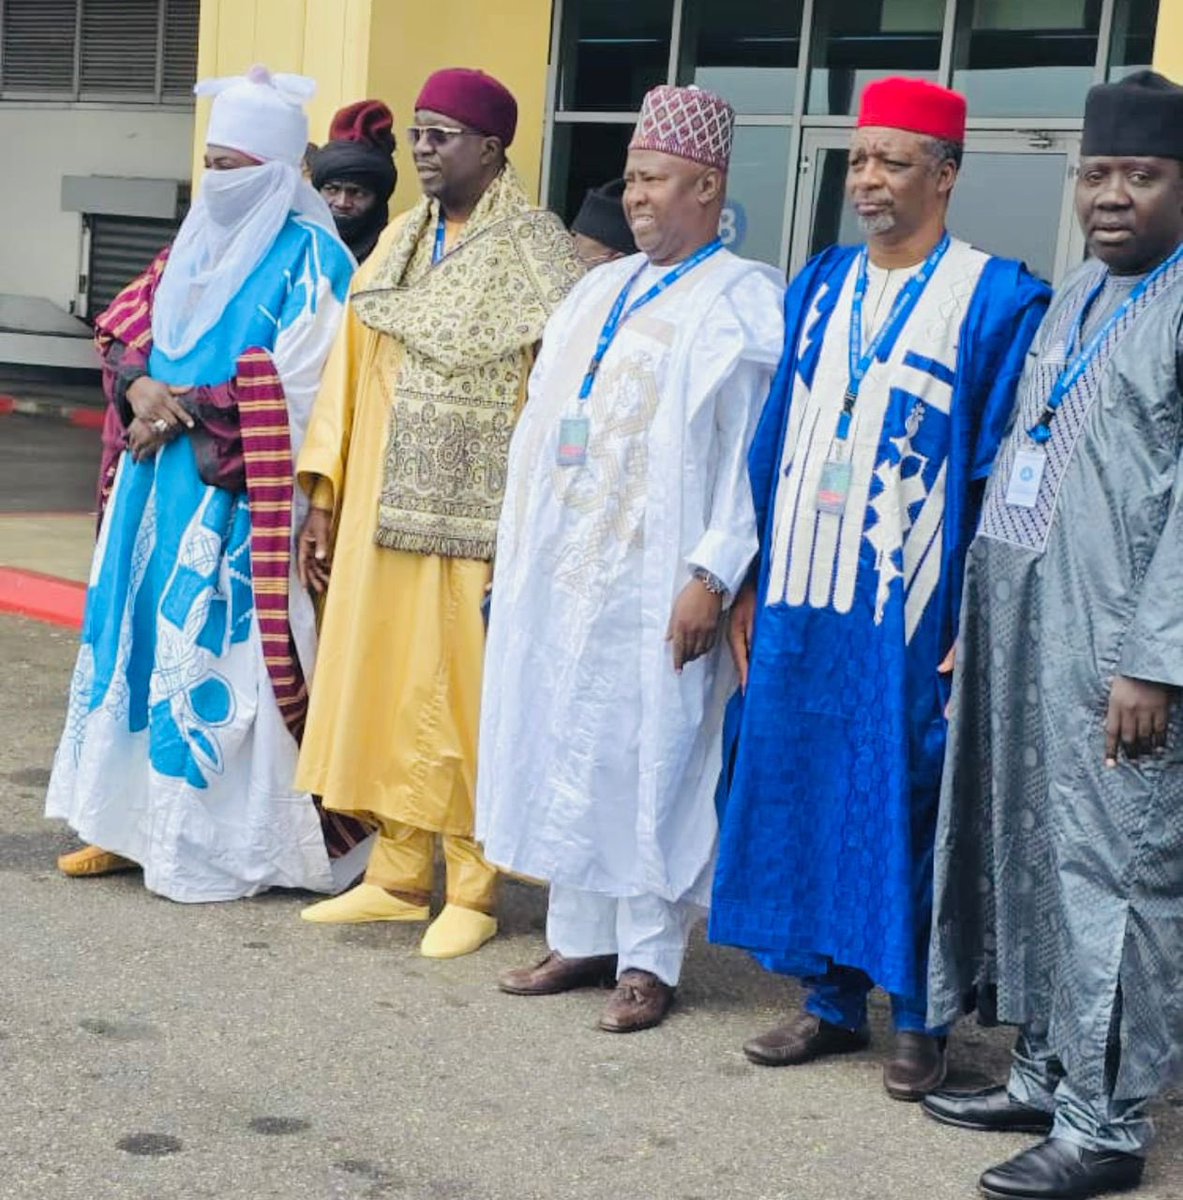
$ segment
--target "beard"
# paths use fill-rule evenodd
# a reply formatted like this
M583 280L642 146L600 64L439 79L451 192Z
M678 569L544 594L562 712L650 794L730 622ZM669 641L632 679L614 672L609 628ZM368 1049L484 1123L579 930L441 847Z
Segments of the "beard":
M867 236L879 235L890 231L896 226L896 218L893 212L887 211L868 217L858 216L857 221L860 231Z

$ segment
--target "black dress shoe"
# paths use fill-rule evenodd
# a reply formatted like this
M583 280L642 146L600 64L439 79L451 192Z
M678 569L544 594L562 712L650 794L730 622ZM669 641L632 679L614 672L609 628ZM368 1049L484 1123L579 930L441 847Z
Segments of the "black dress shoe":
M908 1102L918 1101L944 1083L947 1067L947 1038L902 1031L896 1034L892 1056L885 1062L883 1074L885 1089L893 1099Z
M1021 1132L1047 1135L1052 1130L1053 1116L1039 1109L1022 1104L1011 1097L1005 1086L995 1086L971 1092L932 1091L921 1102L922 1110L936 1121L963 1129L990 1132Z
M1142 1177L1145 1161L1138 1156L1117 1152L1099 1152L1086 1149L1064 1139L1050 1138L1005 1163L986 1171L979 1180L980 1190L991 1200L1082 1200L1105 1193L1123 1191L1138 1186Z

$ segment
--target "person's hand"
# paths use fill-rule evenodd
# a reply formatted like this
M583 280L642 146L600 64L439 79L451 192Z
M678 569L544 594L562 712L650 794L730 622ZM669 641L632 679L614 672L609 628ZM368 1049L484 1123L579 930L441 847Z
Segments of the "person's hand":
M164 432L160 432L141 418L135 418L127 430L127 444L135 462L141 462L155 455L157 451L174 438L179 428L175 426Z
M322 595L327 589L331 567L332 514L324 509L310 508L298 537L297 574L301 585Z
M681 674L684 666L709 652L717 640L723 597L709 591L701 581L693 578L678 596L673 609L666 638L673 646L673 661L675 672Z
M127 398L135 417L145 422L156 434L164 434L175 428L194 429L194 420L180 403L178 397L189 389L171 387L148 376L141 376L128 387Z
M956 642L954 642L948 653L939 665L937 669L939 675L952 675L956 664ZM944 711L944 716L946 720L950 717L951 699L946 705Z
M749 673L750 657L757 600L757 590L755 584L748 582L742 586L731 609L728 636L729 646L739 675L741 692L746 694Z
M1144 754L1161 754L1165 748L1170 709L1176 693L1170 686L1118 675L1111 688L1105 725L1106 739L1105 766L1116 766L1119 747L1129 761L1135 760Z

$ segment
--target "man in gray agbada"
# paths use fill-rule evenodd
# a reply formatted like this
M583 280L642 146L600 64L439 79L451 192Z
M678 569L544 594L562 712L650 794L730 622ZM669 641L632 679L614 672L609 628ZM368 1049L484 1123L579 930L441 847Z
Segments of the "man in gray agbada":
M995 1199L1084 1197L1138 1185L1152 1128L1146 1107L1174 1078L1183 1046L1183 724L1177 701L1183 670L1183 89L1149 71L1093 88L1087 101L1076 207L1093 256L1061 286L1028 357L1014 423L996 464L968 562L949 747L938 826L929 1023L952 1021L975 991L979 1008L1021 1028L1008 1084L970 1094L935 1092L923 1104L930 1117L966 1129L1041 1132L1046 1140L981 1176L982 1191Z

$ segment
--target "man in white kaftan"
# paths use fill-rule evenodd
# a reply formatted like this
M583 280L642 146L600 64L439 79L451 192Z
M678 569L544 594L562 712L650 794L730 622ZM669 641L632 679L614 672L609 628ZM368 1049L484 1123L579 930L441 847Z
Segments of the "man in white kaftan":
M582 280L548 323L511 453L498 545L484 688L476 829L492 862L551 883L547 936L551 952L537 967L508 972L500 986L513 994L546 994L618 979L600 1027L624 1033L659 1023L672 1003L690 925L708 899L717 832L714 792L720 769L722 715L736 677L714 644L725 598L739 588L756 548L755 521L745 457L783 342L782 281L772 270L724 251L716 238L733 118L727 103L697 89L659 88L649 94L629 153L625 207L642 253L602 266Z

